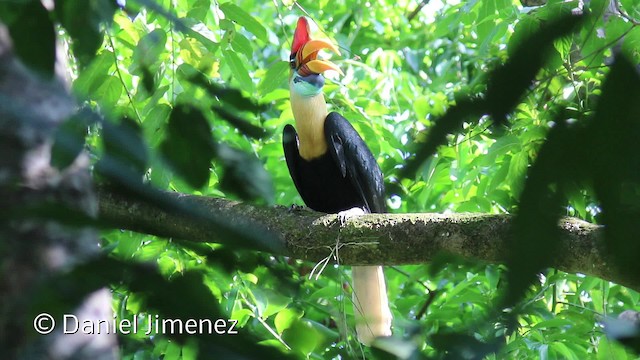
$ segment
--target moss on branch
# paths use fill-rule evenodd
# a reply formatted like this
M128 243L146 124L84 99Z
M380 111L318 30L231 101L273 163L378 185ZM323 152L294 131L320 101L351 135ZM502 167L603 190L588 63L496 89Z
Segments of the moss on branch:
M488 262L504 262L508 256L506 243L510 235L509 228L513 218L509 215L469 214L371 214L350 218L342 227L336 216L315 212L306 208L277 206L272 207L256 206L224 199L174 193L165 193L179 204L198 208L213 218L223 217L229 226L256 231L271 244L272 253L315 262L338 253L340 264L351 265L373 264L396 265L428 262L441 252ZM110 192L105 188L100 188L100 217L117 227L154 235L191 241L234 244L228 232L219 232L217 226L202 220L169 212L143 202ZM588 274L619 283L640 290L640 278L617 271L602 246L603 228L575 218L563 218L559 224L562 236L562 256L554 256L554 267L565 272ZM241 247L252 247L242 243Z

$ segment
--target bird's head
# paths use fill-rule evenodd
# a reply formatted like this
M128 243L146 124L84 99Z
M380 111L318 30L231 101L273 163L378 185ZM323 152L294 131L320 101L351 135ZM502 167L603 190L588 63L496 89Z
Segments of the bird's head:
M339 54L338 48L328 41L319 39L311 39L309 33L309 23L305 17L299 17L292 44L290 59L291 72L290 83L291 91L295 91L302 96L313 96L320 93L324 84L324 78L322 74L324 71L333 70L342 73L338 66L328 61L317 59L318 54L321 49L328 49Z

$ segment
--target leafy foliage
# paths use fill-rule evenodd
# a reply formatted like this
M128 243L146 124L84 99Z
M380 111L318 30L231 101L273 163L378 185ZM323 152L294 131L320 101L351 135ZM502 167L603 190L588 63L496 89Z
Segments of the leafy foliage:
M397 212L466 212L513 213L517 215L508 267L443 256L430 264L387 269L388 287L399 341L417 358L634 358L623 346L603 335L602 319L639 306L640 293L602 279L547 270L558 250L553 230L559 216L568 215L607 225L607 245L624 273L637 277L639 249L633 235L639 219L637 145L639 112L635 101L640 84L635 68L640 62L637 0L622 1L614 13L603 0L582 3L552 1L532 9L511 1L432 2L427 5L414 1L361 2L350 0L307 2L261 2L249 0L223 3L205 0L128 1L121 10L110 0L56 0L53 12L35 0L0 2L0 19L9 26L16 52L26 65L47 76L53 75L56 46L71 46L72 89L87 111L78 114L88 130L85 146L96 161L96 178L118 184L126 196L139 196L157 204L171 206L156 189L287 205L301 202L283 164L281 129L293 120L288 97L286 60L295 19L304 13L316 22L318 32L335 39L345 55L337 61L346 76L329 80L324 90L331 107L349 119L377 156L389 186L390 206ZM216 357L232 358L288 356L314 358L369 358L381 352L362 348L354 341L347 269L328 266L319 278L307 278L314 264L213 244L192 244L116 230L105 230L102 235L111 258L92 263L60 280L92 285L112 284L118 317L159 312L166 316L227 318L238 321L240 334L232 342L228 337L122 336L124 358L186 359ZM55 166L66 166L85 140L72 125L57 136ZM212 219L232 242L242 236L243 244L259 248L258 234L248 234L221 219ZM64 45L54 42L55 26L59 25ZM581 19L556 16L582 12ZM33 43L28 33L43 34ZM154 264L154 269L140 267L145 261Z

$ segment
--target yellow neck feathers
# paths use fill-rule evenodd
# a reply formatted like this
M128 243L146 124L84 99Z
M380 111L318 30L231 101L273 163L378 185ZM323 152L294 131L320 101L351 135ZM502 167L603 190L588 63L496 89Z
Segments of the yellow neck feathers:
M322 92L316 95L309 97L301 96L295 91L291 91L291 104L299 139L299 152L301 157L306 160L310 160L321 156L325 154L327 150L327 144L324 133L324 125L325 119L328 114L326 102Z

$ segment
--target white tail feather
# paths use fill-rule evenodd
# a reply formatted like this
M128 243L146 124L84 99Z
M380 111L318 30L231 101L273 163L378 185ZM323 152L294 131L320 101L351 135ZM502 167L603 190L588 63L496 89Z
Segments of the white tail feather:
M385 336L391 336L391 326L392 316L389 307L384 275L382 266L352 266L352 278L354 310L356 321L356 332L359 341L365 345L370 345L376 337Z

